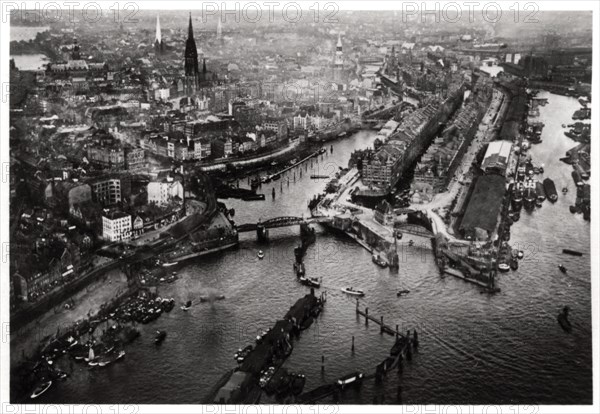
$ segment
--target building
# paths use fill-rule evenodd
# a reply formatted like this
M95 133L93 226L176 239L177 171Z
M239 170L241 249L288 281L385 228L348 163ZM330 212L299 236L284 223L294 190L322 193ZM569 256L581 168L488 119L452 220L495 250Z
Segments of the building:
M126 148L125 152L126 162L126 168L129 170L138 170L145 167L145 152L143 148L137 147L129 147L131 148Z
M116 211L102 216L102 236L105 241L116 242L130 240L132 233L132 221L130 215L120 211Z
M185 90L186 94L195 94L199 89L213 86L213 82L217 79L214 73L208 71L206 65L206 59L203 59L202 71L199 70L197 47L194 39L191 12L189 18L188 36L185 49L184 56L185 86Z
M173 177L167 177L163 180L150 182L147 187L148 197L148 203L155 203L159 205L165 205L173 201L184 201L184 191L182 183L173 179Z
M486 173L492 173L499 174L504 176L506 172L510 159L512 148L512 142L508 141L494 141L489 143L487 150L481 165L481 169Z
M125 166L125 156L123 147L116 143L107 144L101 143L94 143L87 147L87 157L89 162L100 165L100 166L112 169L123 169Z
M462 219L459 229L465 239L486 241L490 239L496 228L501 210L503 205L503 200L505 192L505 178L498 175L486 175L478 177L475 184Z
M394 217L395 219L394 211L392 207L388 201L382 200L376 207L374 213L374 219L379 223L385 226L392 226L394 223Z
M104 206L116 205L122 201L121 180L120 178L110 177L105 177L94 181L91 183L92 191L95 201L96 201Z

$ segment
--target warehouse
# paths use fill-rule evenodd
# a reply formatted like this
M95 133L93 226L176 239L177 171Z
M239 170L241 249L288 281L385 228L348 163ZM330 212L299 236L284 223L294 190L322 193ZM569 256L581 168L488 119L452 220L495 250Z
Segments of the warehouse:
M508 166L513 144L509 141L494 141L489 144L480 168L487 174L491 173L496 174L505 175Z
M478 178L471 195L459 229L465 239L476 240L489 240L496 227L499 215L502 208L503 200L505 192L505 181L504 177L496 175L486 175Z

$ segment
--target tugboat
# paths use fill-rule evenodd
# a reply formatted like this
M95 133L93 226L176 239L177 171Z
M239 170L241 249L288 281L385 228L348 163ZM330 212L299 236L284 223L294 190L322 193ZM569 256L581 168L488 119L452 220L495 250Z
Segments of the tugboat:
M560 272L567 273L567 270L565 266L561 264L557 266L559 267L558 268L562 271Z
M299 276L299 281L304 285L309 287L320 288L320 280L314 277L310 278L302 276L300 278Z
M355 289L352 287L348 287L350 288L342 288L341 291L347 294L354 296L361 297L365 296L365 293L361 290Z
M569 310L570 310L568 306L565 306L562 311L558 316L557 319L563 330L567 333L571 333L572 331L572 326L569 320L568 319Z
M167 332L165 331L158 330L156 333L155 339L155 343L156 345L160 345L163 342L167 335Z
M30 397L31 399L35 399L42 395L43 394L52 386L53 382L52 381L48 381L39 385L33 392Z
M192 301L190 300L189 300L184 304L186 305L181 306L181 310L186 311L190 309L192 305Z
M372 259L373 263L383 268L386 268L388 265L388 263L382 259L382 257L378 254L373 254Z
M264 257L265 256L263 251L261 250L259 250L257 254L257 257L262 260Z

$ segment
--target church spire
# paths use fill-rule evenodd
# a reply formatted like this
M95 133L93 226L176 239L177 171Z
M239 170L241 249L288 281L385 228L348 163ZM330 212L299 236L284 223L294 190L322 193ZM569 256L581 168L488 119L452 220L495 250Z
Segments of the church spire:
M184 56L185 60L185 72L186 76L196 77L198 73L198 57L196 44L194 38L193 32L191 12L190 13L189 22L188 37L186 41L185 54Z
M163 51L163 47L161 30L159 16L157 13L156 26L156 33L154 45L156 53L160 53Z
M156 24L156 39L155 37L156 42L161 43L162 43L161 29L160 24L159 15L157 15Z

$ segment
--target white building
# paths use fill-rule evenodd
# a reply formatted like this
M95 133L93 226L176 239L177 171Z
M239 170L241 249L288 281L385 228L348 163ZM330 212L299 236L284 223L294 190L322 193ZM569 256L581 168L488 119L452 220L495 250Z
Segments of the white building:
M147 187L148 197L148 203L155 203L159 205L166 205L176 197L179 197L180 201L184 199L184 190L181 182L173 180L173 177L168 177L163 181L154 181L149 183Z
M123 212L113 212L102 217L103 228L103 232L102 234L105 241L115 242L128 240L131 238L132 224L131 216Z
M161 89L156 89L154 92L155 96L155 100L161 100L165 101L169 99L170 97L170 89L168 88L159 88Z

